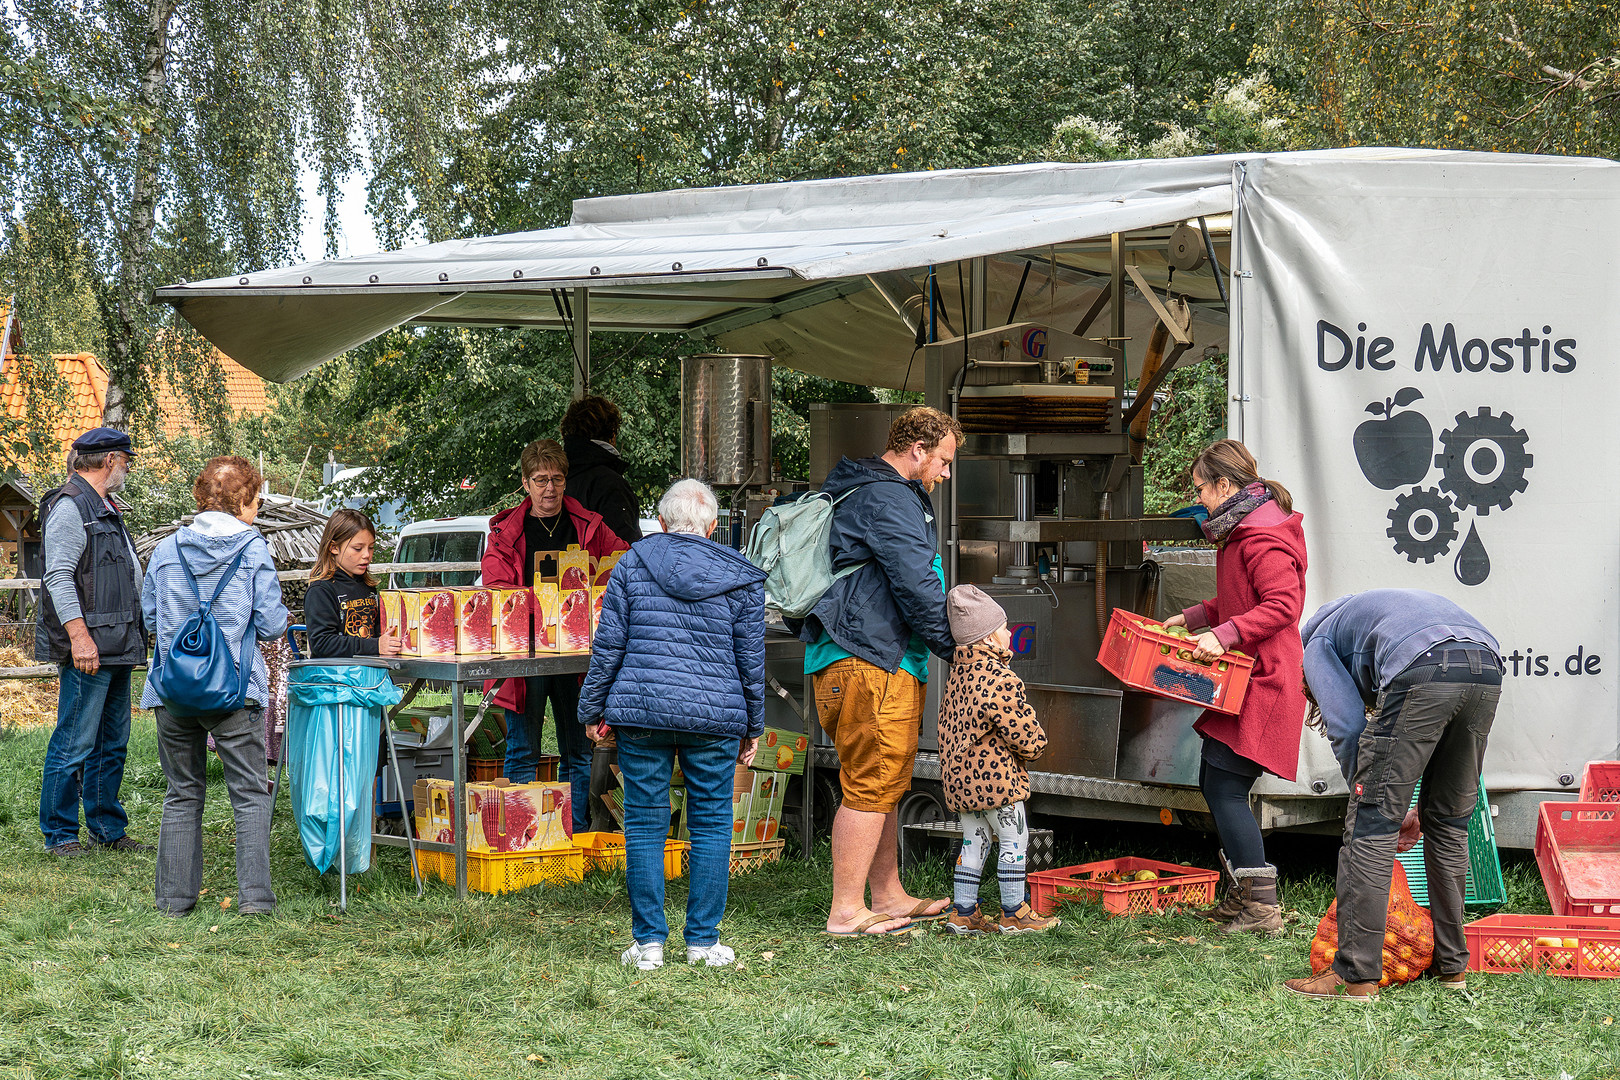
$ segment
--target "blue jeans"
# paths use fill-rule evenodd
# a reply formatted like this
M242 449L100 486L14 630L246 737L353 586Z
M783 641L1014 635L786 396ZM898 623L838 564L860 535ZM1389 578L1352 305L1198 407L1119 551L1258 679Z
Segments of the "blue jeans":
M578 717L579 678L571 675L530 677L526 681L526 715L505 709L507 728L505 776L513 782L529 782L534 779L541 755L541 741L546 703L550 703L560 757L559 779L570 784L574 831L585 831L589 826L590 775L594 747Z
M119 797L131 727L130 675L133 669L128 665L102 666L93 676L82 673L70 663L60 665L58 720L45 753L40 809L40 826L47 848L79 839L79 805L82 797L86 827L92 842L114 843L125 835L127 816Z
M616 728L619 765L624 785L627 887L632 909L632 930L635 942L664 942L669 933L665 917L664 848L670 825L669 789L673 763L678 756L687 787L686 814L691 842L688 904L684 938L687 947L715 945L729 885L733 785L739 740L693 733L630 727Z

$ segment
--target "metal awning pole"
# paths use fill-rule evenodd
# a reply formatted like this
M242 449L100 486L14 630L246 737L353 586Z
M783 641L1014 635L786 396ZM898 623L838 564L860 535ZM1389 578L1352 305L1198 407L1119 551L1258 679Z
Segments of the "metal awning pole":
M573 347L575 363L571 400L578 401L589 393L591 368L589 290L582 287L573 290Z

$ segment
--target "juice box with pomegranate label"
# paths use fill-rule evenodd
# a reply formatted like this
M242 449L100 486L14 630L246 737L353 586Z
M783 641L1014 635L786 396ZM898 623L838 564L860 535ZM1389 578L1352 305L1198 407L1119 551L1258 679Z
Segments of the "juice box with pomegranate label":
M535 585L533 589L533 630L535 651L557 651L559 647L558 627L560 598L556 585L547 581Z
M452 814L453 781L426 777L418 779L414 788L416 825L419 838L452 844L459 820L467 823L467 850L483 854L543 850L566 846L571 842L572 830L571 790L569 784L545 782L514 784L502 779L487 783L471 782L466 784L467 802L465 815Z
M457 646L456 611L455 592L450 589L422 589L406 593L406 617L409 621L414 613L419 635L419 649L417 655L424 657L449 656L455 654Z
M603 598L606 591L606 586L594 586L589 590L591 602L591 632L593 641L601 620Z
M457 588L454 592L456 619L456 652L460 654L481 654L494 652L494 621L491 590L475 588L467 589Z
M406 619L405 593L393 590L379 592L379 622L381 635L396 633L401 639L401 656L417 656L419 640L416 625Z
M588 589L591 583L591 555L577 545L570 545L567 549L559 554L557 560L558 575L557 580L559 591L564 593L574 589Z
M558 651L588 651L591 645L592 629L590 589L586 588L559 591L557 630Z
M592 559L592 578L591 585L596 586L606 586L611 572L624 552L615 552L606 556Z
M530 588L505 588L490 590L494 622L494 651L499 653L526 654L532 650L534 638L531 619L534 595Z

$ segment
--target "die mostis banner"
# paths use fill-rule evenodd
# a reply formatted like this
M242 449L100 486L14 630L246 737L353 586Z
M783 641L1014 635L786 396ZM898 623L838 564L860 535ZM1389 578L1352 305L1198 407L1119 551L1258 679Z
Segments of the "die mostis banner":
M1230 429L1256 453L1263 473L1289 487L1303 516L1309 552L1307 617L1330 598L1372 588L1422 588L1453 599L1488 626L1500 641L1508 673L1486 760L1486 785L1494 790L1559 788L1589 760L1614 758L1620 738L1620 608L1620 357L1620 167L1608 162L1493 156L1442 162L1315 160L1305 155L1238 165ZM1306 774L1342 783L1320 740L1306 732Z

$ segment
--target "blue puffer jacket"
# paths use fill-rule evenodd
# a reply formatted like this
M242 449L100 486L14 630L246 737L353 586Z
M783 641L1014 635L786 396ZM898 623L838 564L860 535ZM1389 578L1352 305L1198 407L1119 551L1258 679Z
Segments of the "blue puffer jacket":
M605 593L590 666L581 690L578 715L581 722L691 732L737 738L760 737L764 724L764 573L733 550L696 535L656 533L637 541L614 568Z
M822 490L834 496L859 487L837 507L828 539L835 570L865 560L862 568L834 582L796 631L805 642L815 642L823 629L844 650L892 673L897 670L915 631L935 655L950 662L956 647L947 618L945 597L933 565L937 547L932 503L920 483L906 481L881 457L854 460L843 458L831 471Z

